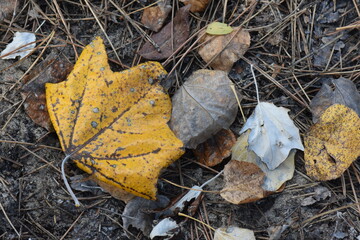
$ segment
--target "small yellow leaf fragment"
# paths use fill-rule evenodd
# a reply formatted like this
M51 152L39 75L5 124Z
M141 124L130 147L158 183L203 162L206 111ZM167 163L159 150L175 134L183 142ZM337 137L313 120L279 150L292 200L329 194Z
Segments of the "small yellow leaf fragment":
M356 112L349 108L343 105L335 104L326 109L317 123L313 125L304 140L305 146L304 154L306 171L309 176L317 180L324 181L339 178L343 173L360 154L360 119Z
M224 23L216 22L211 22L213 23L209 24L206 30L206 33L212 35L225 35L231 33L233 30L233 28Z
M160 79L167 73L158 62L148 62L120 72L113 72L110 68L102 39L97 37L92 43L86 46L66 81L56 84L46 84L46 97L50 118L59 137L63 151L83 170L93 175L98 179L113 186L118 187L135 195L149 199L156 199L156 185L161 169L169 165L183 154L183 144L173 133L167 124L171 114L171 99L159 84Z

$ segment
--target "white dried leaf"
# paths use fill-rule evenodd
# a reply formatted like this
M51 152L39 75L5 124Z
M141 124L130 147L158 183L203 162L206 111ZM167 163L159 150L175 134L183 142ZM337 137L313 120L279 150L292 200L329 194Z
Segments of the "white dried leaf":
M152 239L156 237L166 237L161 239L167 240L165 239L170 239L176 234L179 232L179 226L176 222L176 221L171 218L166 218L162 220L151 230L150 237Z
M242 240L255 240L255 236L253 231L248 229L236 227L234 226L229 226L231 227L224 228L220 228L216 229L214 236L214 240L237 240L241 239Z
M4 57L1 58L4 59L14 59L18 56L20 56L20 60L26 56L35 48L36 44L37 43L30 43L36 41L36 38L34 33L22 32L16 32L13 41L7 45L5 49L1 52L0 57L14 51L15 52Z
M203 189L201 187L197 186L193 186L191 190L190 190L179 200L172 206L170 208L171 211L174 212L176 211L181 212L185 206L186 203L191 201L192 200L197 198L201 193Z
M247 121L240 132L240 134L244 132L248 129L251 129L248 141L249 145L249 149L255 152L267 166L271 170L273 170L279 166L288 156L291 149L295 149L304 150L304 148L299 135L299 130L290 118L288 114L288 109L282 107L278 107L271 103L265 102L260 102L256 107L253 113Z

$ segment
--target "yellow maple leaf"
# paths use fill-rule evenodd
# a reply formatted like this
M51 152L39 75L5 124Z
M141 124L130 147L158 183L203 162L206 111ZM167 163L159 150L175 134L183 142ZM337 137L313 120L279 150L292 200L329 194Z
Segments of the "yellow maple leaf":
M343 105L335 104L326 109L317 123L312 126L309 132L304 138L305 148L304 155L307 174L317 180L324 181L339 178L343 173L360 154L360 119L356 112L349 108Z
M102 39L98 36L93 42L86 46L66 81L55 84L46 84L46 99L50 117L61 143L62 148L68 158L74 160L78 167L104 182L125 190L135 195L149 199L156 199L156 182L162 168L167 166L180 157L183 153L183 143L177 139L166 123L170 120L171 108L171 100L159 84L159 80L167 73L158 62L147 62L121 72L113 72L110 68Z

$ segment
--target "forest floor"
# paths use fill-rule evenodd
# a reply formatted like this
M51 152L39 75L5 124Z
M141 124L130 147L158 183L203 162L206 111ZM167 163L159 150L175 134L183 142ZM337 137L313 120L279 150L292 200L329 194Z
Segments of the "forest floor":
M151 36L151 32L140 24L143 9L156 1L146 0L123 1L101 0L91 1L53 0L23 0L14 15L0 21L0 50L4 49L17 31L36 32L37 50L22 60L0 60L0 239L127 239L121 216L126 204L103 192L75 192L84 206L76 208L66 190L61 177L60 166L64 157L57 135L34 123L25 112L21 91L24 77L51 52L58 51L61 57L74 64L83 47L90 43L97 35L103 37L113 71L119 71L125 69L119 63L118 56L124 66L134 66L146 60L137 53L145 41L144 34ZM241 104L246 118L250 116L257 103L250 62L274 78L282 87L277 86L267 77L257 71L260 99L290 109L289 114L303 137L313 123L309 104L324 82L342 77L352 80L360 88L360 29L350 25L360 21L359 2L354 0L330 1L288 0L254 1L230 0L226 1L211 1L205 11L190 15L190 37L181 50L169 58L160 61L175 80L169 90L171 96L195 70L205 68L205 64L192 44L199 30L215 20L242 27L250 32L251 40L250 49L236 62L228 75L242 96ZM360 206L356 204L360 195L360 161L355 162L340 179L324 182L314 181L306 175L303 152L298 151L295 160L296 166L294 176L286 185L283 191L254 202L239 205L231 204L214 192L206 193L193 217L215 228L233 225L253 230L257 239L360 239ZM229 159L211 169L199 163L190 149L184 156L164 171L161 178L188 187L204 183L222 169ZM189 219L183 225L179 239L213 239L213 231L202 223ZM185 190L159 179L158 192L172 200ZM219 177L207 186L205 190L218 191L224 186L223 178ZM237 136L244 123L240 113L230 128ZM84 173L70 162L66 168L68 177ZM173 9L166 23L184 3L174 0L169 2ZM141 232L134 230L131 239L147 239ZM109 40L116 50L118 58L114 53Z

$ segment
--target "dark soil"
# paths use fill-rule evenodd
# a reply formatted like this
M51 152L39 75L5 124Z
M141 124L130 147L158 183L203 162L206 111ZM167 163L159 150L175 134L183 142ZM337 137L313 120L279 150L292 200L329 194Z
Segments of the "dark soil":
M312 124L309 102L326 79L342 77L350 79L360 88L359 27L338 29L360 20L359 5L355 8L353 0L333 1L301 1L287 0L259 1L254 8L247 9L252 1L212 1L205 12L191 15L191 31L192 35L207 24L215 20L221 21L224 7L222 2L228 2L225 22L235 21L234 26L241 25L251 33L251 47L242 59L235 63L229 75L244 98L241 103L248 118L256 105L256 96L248 61L253 63L273 77L293 95L287 94L267 78L257 72L261 99L290 109L290 114L303 136ZM39 49L23 60L0 60L0 239L127 239L121 217L125 204L106 193L75 192L84 206L76 208L66 190L60 174L60 164L64 156L56 135L35 124L25 112L20 91L23 77L43 50ZM207 192L194 217L216 228L233 225L254 230L258 239L360 239L360 206L355 204L360 196L360 161L355 162L341 179L328 182L316 182L306 176L302 152L298 152L296 159L296 170L293 179L288 181L283 191L252 203L236 205L227 202L218 194ZM67 1L23 0L14 17L0 22L0 49L4 49L16 31L37 31L37 40L42 40L54 31L54 37L39 60L40 62L55 49L60 51L63 57L74 63L75 55L74 48L78 53L96 36L101 36L105 41L113 70L122 70L107 39L90 11L90 6L104 28L124 65L131 66L144 61L136 52L145 40L134 27L134 24L151 33L139 24L142 11L136 11L152 3L148 0L130 1L115 1L134 22L129 22L108 0L96 1ZM162 178L189 187L201 184L214 176L214 172L198 164L190 149L183 157L164 171ZM174 83L168 92L173 93L192 72L205 66L195 50L190 51L180 64L173 68L190 45L191 41L177 55L164 66L169 72L173 70L172 76ZM183 226L179 239L213 239L213 231L202 224L189 219ZM159 193L171 199L180 194L183 190L160 180L158 185ZM205 188L213 191L220 190L224 184L223 178L219 177ZM69 177L83 173L71 162L66 170ZM237 134L243 124L240 114L231 128ZM146 239L141 232L136 232L130 239ZM175 0L171 4L175 11L183 4ZM213 168L218 172L224 167L223 163Z

